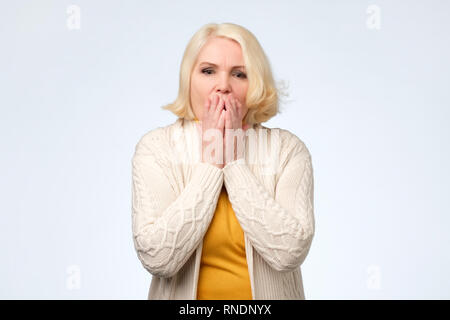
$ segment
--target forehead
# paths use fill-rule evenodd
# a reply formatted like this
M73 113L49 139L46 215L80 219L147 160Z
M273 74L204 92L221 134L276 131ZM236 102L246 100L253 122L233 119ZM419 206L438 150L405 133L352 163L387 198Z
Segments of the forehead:
M241 47L239 43L233 40L225 38L216 37L208 40L201 50L198 56L197 63L201 63L207 61L219 65L244 65L244 61Z

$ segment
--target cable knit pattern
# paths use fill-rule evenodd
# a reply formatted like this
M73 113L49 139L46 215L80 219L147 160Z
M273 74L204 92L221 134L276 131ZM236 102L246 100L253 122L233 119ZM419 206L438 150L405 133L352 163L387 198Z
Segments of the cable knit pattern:
M246 163L241 161L235 161L228 164L223 168L225 185L228 191L230 202L243 229L247 234L252 244L261 256L276 270L281 272L290 271L300 266L308 253L314 233L313 200L313 183L311 157L306 147L301 141L297 140L297 144L291 147L295 149L295 153L291 158L284 169L277 183L275 200L250 170Z
M300 266L304 261L310 249L315 230L313 208L314 189L312 159L308 149L302 140L287 130L276 128L268 128L259 124L253 125L255 130L267 130L271 136L277 132L281 143L277 147L275 140L258 138L257 149L252 149L256 156L256 163L250 160L248 139L246 145L246 158L229 162L222 170L210 164L195 161L190 154L196 154L191 142L200 138L195 122L190 120L178 119L175 123L149 131L138 141L132 161L132 229L134 245L139 259L146 270L153 276L147 299L196 299L197 284L204 236L213 217L222 186L226 187L232 207L244 232L247 262L251 281L253 299L305 299ZM275 151L279 160L276 171L267 173L262 163L270 156L265 149Z
M154 275L162 277L171 277L176 274L200 243L212 219L215 208L215 204L222 188L223 176L222 170L208 163L197 163L191 180L180 194L176 194L164 176L164 172L171 169L167 165L163 168L161 158L156 157L164 154L157 151L158 145L153 142L159 142L158 138L150 135L142 139L138 145L132 162L133 166L133 221L134 243L139 257L144 267Z

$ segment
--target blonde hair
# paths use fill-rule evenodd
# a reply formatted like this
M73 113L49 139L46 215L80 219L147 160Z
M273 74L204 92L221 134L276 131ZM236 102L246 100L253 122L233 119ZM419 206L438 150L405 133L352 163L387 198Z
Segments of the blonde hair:
M201 27L191 38L185 50L181 64L178 96L174 102L163 106L162 109L171 111L180 118L194 120L195 116L190 101L190 82L191 74L196 62L199 53L210 37L222 37L237 41L240 45L242 50L248 81L248 89L246 99L246 104L248 111L243 120L249 124L261 123L267 121L279 112L279 100L281 92L276 86L273 77L270 64L263 50L255 36L247 29L239 25L231 23L210 23Z

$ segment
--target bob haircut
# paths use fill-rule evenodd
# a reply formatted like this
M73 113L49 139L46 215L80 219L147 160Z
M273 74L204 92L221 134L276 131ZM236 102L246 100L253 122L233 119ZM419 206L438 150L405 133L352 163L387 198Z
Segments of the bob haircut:
M162 109L172 111L177 117L189 120L194 120L195 116L190 101L190 84L191 74L196 63L198 55L202 48L211 37L224 37L235 41L240 44L244 60L248 82L248 89L246 97L246 104L248 111L243 120L250 125L267 121L279 112L279 97L281 93L275 84L272 73L270 64L263 50L255 36L247 29L239 25L231 23L208 23L200 28L191 38L185 50L181 64L178 96L174 102L163 106Z

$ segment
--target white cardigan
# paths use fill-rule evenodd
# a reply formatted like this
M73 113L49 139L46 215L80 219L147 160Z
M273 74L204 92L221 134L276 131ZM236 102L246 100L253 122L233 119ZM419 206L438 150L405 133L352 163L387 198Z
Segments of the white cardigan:
M153 275L147 299L196 299L198 277L204 236L213 217L221 189L224 182L233 209L245 235L245 247L253 300L274 299L305 299L301 270L300 266L306 258L314 235L313 192L314 186L311 156L307 147L297 136L285 129L265 127L258 123L246 131L256 135L248 135L246 139L245 159L229 162L222 170L211 164L199 161L201 136L196 121L179 118L172 124L154 129L143 135L137 144L132 159L132 229L134 246L140 261L146 270Z

